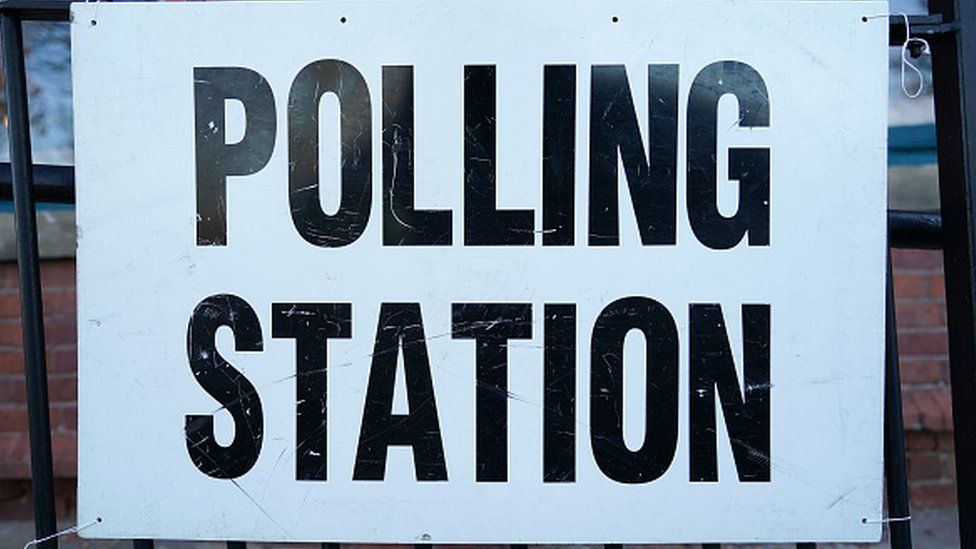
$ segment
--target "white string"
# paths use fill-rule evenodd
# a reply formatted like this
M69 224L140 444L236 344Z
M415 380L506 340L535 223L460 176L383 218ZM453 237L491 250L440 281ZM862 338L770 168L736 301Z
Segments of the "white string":
M912 99L918 98L922 93L924 89L924 75L920 69L910 61L910 46L914 43L923 45L922 54L930 54L930 46L926 39L911 37L911 29L908 15L904 12L898 12L893 15L900 15L904 21L905 29L905 39L902 44L900 50L901 59L900 72L900 82L903 93L908 97ZM906 76L906 67L910 69L916 74L917 80L917 88L913 91L909 91ZM863 19L888 18L888 14L863 17Z
M901 70L901 84L903 92L910 98L916 98L920 96L924 88L924 75L909 59L909 51L910 45L913 41L920 43L924 46L922 54L930 54L930 47L928 42L924 38L911 38L909 18L904 12L899 12L903 19L906 30L906 38L901 47L901 57L902 61ZM914 93L910 93L907 89L905 76L906 72L905 69L906 65L916 73L918 80L918 87Z
M907 516L905 517L883 518L875 520L871 520L863 517L861 523L866 524L883 524L895 522L906 522L911 521L911 516Z
M89 23L93 26L97 24L98 13L101 0L88 0L84 0L86 4L92 2L96 5L95 6L92 18Z
M33 546L65 535L73 534L90 527L102 521L103 520L99 517L94 520L83 525L77 525L40 539L35 539L28 542L24 545L24 549L29 549Z

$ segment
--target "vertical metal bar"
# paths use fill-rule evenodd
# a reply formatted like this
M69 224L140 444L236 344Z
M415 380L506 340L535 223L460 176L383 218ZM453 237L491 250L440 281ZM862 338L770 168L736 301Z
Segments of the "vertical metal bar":
M133 549L154 549L154 544L153 540L136 539L132 541Z
M796 546L797 549L816 549L816 544L814 543L797 543Z
M52 458L43 326L43 315L39 269L28 106L21 20L4 11L0 16L0 33L2 37L2 55L9 124L9 136L12 171L23 333L23 345L28 406L32 480L35 521L35 533L38 539L54 534L56 530ZM41 549L56 549L58 540L52 539L37 545Z
M910 509L903 421L897 336L897 328L893 284L893 274L890 247L887 262L885 382L884 420L884 459L887 488L888 514L889 518L902 518L910 516ZM912 545L910 521L889 522L890 541L892 549L911 549Z
M976 457L976 287L973 276L976 271L976 160L976 3L971 0L929 0L930 13L942 15L944 21L953 22L958 30L928 38L932 47L940 190L944 238L944 259L955 450L960 538L961 547L976 547Z
M708 543L710 544L702 544L702 549L719 549L721 548L721 544L714 544Z
M338 543L322 543L321 545L321 549L340 549L340 544Z
M226 542L227 549L246 549L246 542L233 541Z

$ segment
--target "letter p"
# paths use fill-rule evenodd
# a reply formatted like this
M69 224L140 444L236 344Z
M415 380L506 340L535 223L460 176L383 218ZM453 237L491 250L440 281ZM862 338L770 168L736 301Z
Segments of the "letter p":
M226 182L227 176L241 176L255 174L268 163L274 148L276 129L276 118L273 94L269 84L261 75L250 69L238 67L196 67L194 72L195 146L197 221L196 240L197 246L224 246L227 242L227 201ZM226 144L225 102L229 99L239 100L243 104L245 113L245 134L237 143Z

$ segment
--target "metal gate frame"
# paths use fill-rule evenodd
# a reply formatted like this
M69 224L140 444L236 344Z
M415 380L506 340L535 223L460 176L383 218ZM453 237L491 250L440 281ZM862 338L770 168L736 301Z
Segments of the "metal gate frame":
M889 249L886 310L886 346L884 451L890 538L893 549L912 547L895 315L890 256L890 248L943 249L946 293L960 539L961 548L976 548L976 0L929 0L929 16L909 16L911 36L928 39L932 49L941 209L941 215L899 211L888 211ZM0 0L0 47L9 120L10 164L0 164L0 200L14 201L27 396L36 540L56 534L53 471L35 205L39 202L75 204L73 167L35 165L32 161L22 28L22 21L70 21L68 0ZM907 29L901 16L889 17L889 44L902 45ZM153 540L133 540L133 549L152 549ZM38 543L40 549L57 549L57 538ZM244 542L227 541L227 549L247 549ZM324 542L321 549L338 549L338 544ZM796 543L799 549L813 549L813 543ZM607 545L605 549L620 549L620 545Z

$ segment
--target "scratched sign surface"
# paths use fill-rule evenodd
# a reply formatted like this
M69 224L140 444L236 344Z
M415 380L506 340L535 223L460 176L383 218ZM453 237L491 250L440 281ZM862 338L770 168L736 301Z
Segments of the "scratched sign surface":
M72 29L78 176L80 381L79 521L102 520L82 533L91 537L380 542L648 542L873 540L880 536L887 27L884 2L440 1L74 4Z

